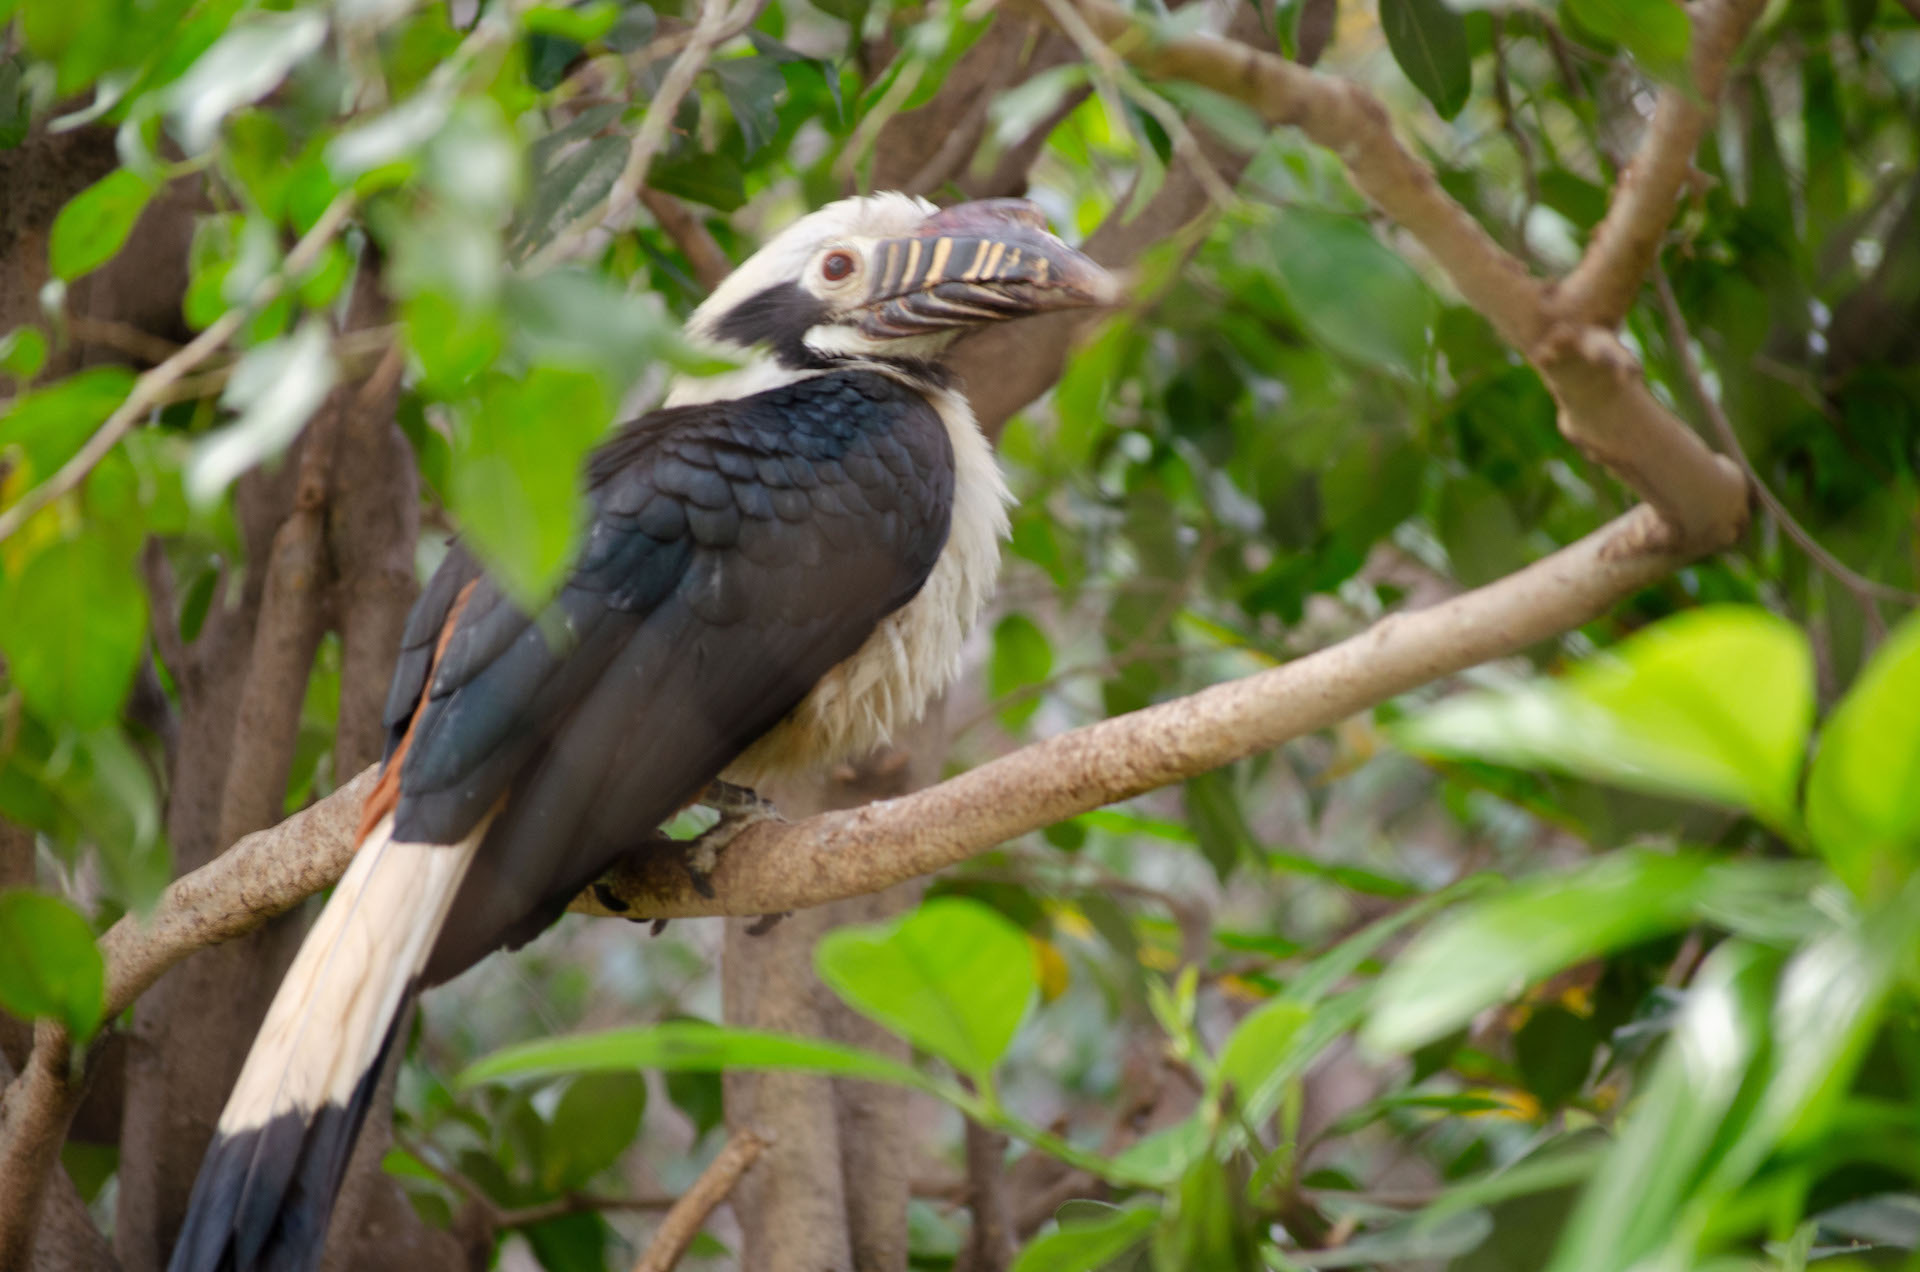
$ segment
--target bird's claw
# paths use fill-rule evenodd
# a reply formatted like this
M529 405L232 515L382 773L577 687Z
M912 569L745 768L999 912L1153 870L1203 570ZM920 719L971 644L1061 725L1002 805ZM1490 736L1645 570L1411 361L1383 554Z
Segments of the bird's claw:
M763 820L769 818L778 819L779 815L773 804L748 787L715 778L701 794L698 803L719 813L723 820L733 817L745 817Z
M781 822L785 820L774 805L749 788L715 780L703 794L699 802L720 812L720 820L687 843L680 856L696 891L709 900L715 896L711 876L718 866L721 852L739 835L753 826L766 822Z

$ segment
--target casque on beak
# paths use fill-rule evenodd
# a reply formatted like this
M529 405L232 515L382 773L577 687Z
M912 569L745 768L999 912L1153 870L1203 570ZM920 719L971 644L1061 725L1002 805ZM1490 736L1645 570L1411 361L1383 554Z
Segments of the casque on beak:
M1039 207L1023 199L995 199L957 205L930 215L914 236L880 241L873 250L870 298L855 320L868 335L883 339L905 337L1063 309L1112 306L1120 299L1120 285L1108 271L1052 234Z

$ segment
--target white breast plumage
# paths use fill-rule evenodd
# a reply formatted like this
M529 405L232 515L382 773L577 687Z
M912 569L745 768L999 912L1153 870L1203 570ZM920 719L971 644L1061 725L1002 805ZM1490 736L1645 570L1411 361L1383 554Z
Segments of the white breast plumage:
M722 777L748 787L865 752L887 740L895 730L913 722L958 673L962 647L994 589L999 569L999 541L1007 535L1009 494L997 462L966 401L955 392L939 390L927 394L947 429L955 461L954 501L948 540L920 593L885 619L857 652L827 673L793 714L742 754Z

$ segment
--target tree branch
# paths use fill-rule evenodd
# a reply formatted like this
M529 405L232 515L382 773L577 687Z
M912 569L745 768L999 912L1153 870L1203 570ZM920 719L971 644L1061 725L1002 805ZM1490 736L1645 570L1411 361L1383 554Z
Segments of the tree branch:
M346 194L337 197L290 252L279 269L264 279L245 303L229 309L197 337L139 378L126 398L88 440L50 479L27 492L14 506L0 514L0 540L5 540L42 509L77 487L176 381L220 348L259 309L277 296L291 279L304 272L345 224L353 206L352 195Z
M739 1131L732 1136L720 1153L664 1217L648 1247L634 1266L633 1272L670 1272L712 1212L725 1198L746 1171L756 1162L767 1147L764 1141L748 1132Z
M574 904L578 911L625 918L768 914L862 894L951 865L1034 829L1197 775L1325 727L1423 684L1517 652L1586 622L1689 561L1670 547L1655 512L1641 506L1567 547L1505 578L1425 609L1388 616L1365 632L1304 658L1174 700L1043 740L915 794L794 822L754 825L730 844L712 876L713 896L696 891L675 853L654 851L630 858ZM106 964L106 1015L114 1016L193 950L243 935L336 881L352 856L360 809L378 771L371 766L322 800L274 827L247 836L221 857L169 885L149 916L125 915L100 940ZM606 889L629 910L605 905Z
M1618 183L1606 216L1595 230L1583 259L1558 287L1554 303L1572 320L1612 328L1621 321L1653 264L1698 143L1712 121L1731 59L1745 33L1765 8L1765 0L1707 0L1687 7L1692 23L1691 84L1664 87L1642 145Z
M1786 535L1802 548L1813 562L1832 576L1857 601L1876 640L1885 636L1885 624L1876 602L1883 600L1911 606L1920 603L1920 595L1869 578L1853 570L1821 545L1763 480L1746 453L1729 418L1708 387L1693 349L1693 338L1664 270L1656 266L1654 273L1656 295L1682 375L1723 447L1738 462L1757 498Z
M1293 126L1340 157L1357 187L1418 239L1470 303L1535 365L1561 408L1560 429L1583 451L1612 470L1658 510L1676 549L1694 555L1735 540L1746 525L1746 491L1739 473L1651 396L1637 362L1612 333L1555 299L1561 294L1538 281L1440 186L1430 167L1400 144L1384 106L1366 88L1223 38L1205 35L1157 41L1111 0L1076 0L1078 10L1094 30L1134 64L1152 74L1194 81L1248 104L1273 123ZM1757 7L1752 0L1716 0L1696 35L1697 65L1710 74L1707 87L1718 90L1727 54ZM1632 221L1622 212L1622 226L1607 241L1616 242ZM1605 259L1637 260L1620 248Z
M607 195L537 253L530 264L538 269L577 255L594 231L603 227L618 229L637 206L652 160L664 147L680 105L717 49L746 29L758 15L764 0L743 0L729 7L727 0L702 0L697 19L686 43L667 70L633 138L626 163Z

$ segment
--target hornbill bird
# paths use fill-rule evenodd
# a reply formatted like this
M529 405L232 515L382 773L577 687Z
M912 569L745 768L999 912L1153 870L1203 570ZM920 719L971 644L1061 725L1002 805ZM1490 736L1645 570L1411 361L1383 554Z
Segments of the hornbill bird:
M1052 235L1032 203L998 199L939 209L921 199L887 193L841 201L795 221L728 277L694 313L688 335L739 360L737 370L674 386L664 406L619 430L588 465L590 519L572 575L540 613L526 613L456 545L413 608L387 701L387 758L363 812L357 853L287 972L220 1119L171 1260L171 1272L240 1272L316 1268L335 1191L408 1002L500 947L519 947L550 925L576 894L719 779L747 788L861 753L913 718L955 675L962 643L994 584L1009 497L988 444L941 357L963 329L1039 312L1112 303L1116 284L1099 266Z

